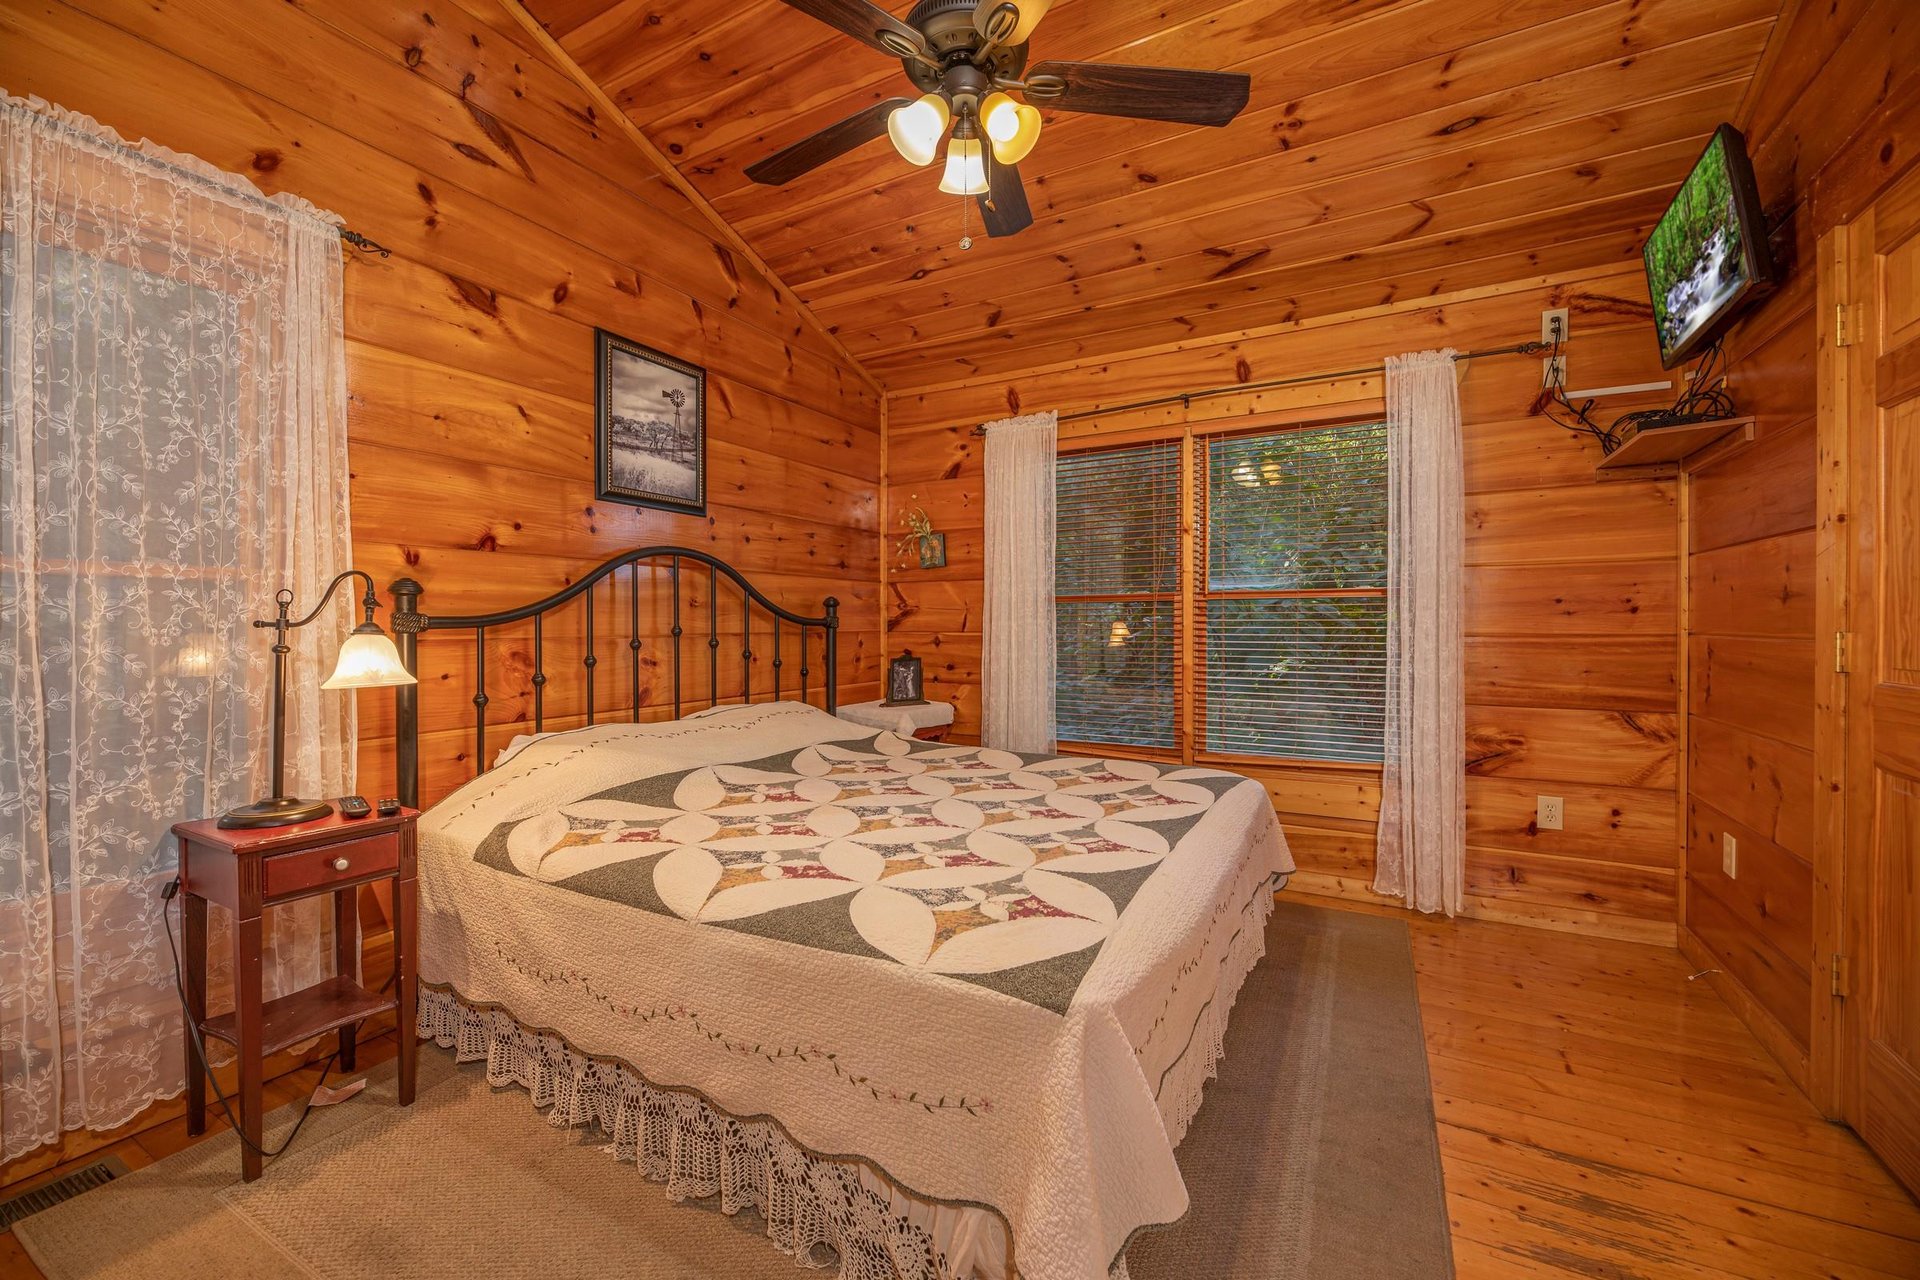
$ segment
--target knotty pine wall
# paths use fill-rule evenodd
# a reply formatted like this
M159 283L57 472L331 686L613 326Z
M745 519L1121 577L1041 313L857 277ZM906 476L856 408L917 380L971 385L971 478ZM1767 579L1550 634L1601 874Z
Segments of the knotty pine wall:
M1595 482L1599 449L1531 412L1542 372L1538 358L1502 357L1466 365L1461 386L1467 456L1468 893L1473 914L1671 943L1676 909L1679 547L1675 484L1655 481ZM1441 305L1389 307L1372 316L1289 328L1239 340L890 395L888 406L887 529L899 530L902 511L920 504L948 539L948 568L928 571L889 560L886 599L888 653L910 650L926 659L929 694L956 702L958 735L978 735L981 600L982 446L971 426L1020 410L1075 411L1199 388L1356 367L1394 353L1446 345L1464 349L1507 345L1539 335L1541 309L1567 305L1572 313L1571 383L1588 388L1661 379L1644 287L1631 266L1489 290ZM1249 768L1269 786L1302 872L1297 887L1338 895L1369 897L1379 800L1377 768ZM1104 436L1342 418L1385 409L1377 375L1217 399L1063 425L1063 437ZM1541 793L1565 798L1565 830L1535 830L1535 797ZM1639 233L1622 234L1621 257L1632 255ZM1602 411L1620 412L1647 402L1613 400Z
M1781 289L1728 336L1732 389L1743 411L1758 415L1756 446L1689 480L1690 605L1688 620L1690 731L1686 878L1681 942L1798 1082L1808 1088L1812 1040L1831 1005L1826 957L1816 953L1814 871L1830 839L1816 828L1816 712L1822 678L1833 666L1832 635L1817 634L1818 363L1822 341L1832 341L1831 318L1818 314L1818 238L1856 214L1915 158L1920 112L1920 16L1903 0L1841 0L1799 6L1781 24L1740 115L1786 276ZM1723 841L1730 832L1737 839L1737 876L1729 879L1722 870Z
M355 560L382 585L405 573L425 583L428 612L482 612L538 599L620 549L665 541L706 549L739 566L778 601L812 614L829 593L842 600L843 697L872 697L877 689L879 396L716 231L493 0L303 0L298 4L221 0L44 0L0 9L0 88L41 97L252 178L263 190L298 192L393 250L391 259L351 253L345 280ZM593 329L596 324L708 368L710 518L697 519L596 502L593 478ZM423 645L423 797L431 801L471 774L471 647L431 636ZM488 655L496 746L530 713L531 649L523 635L502 638ZM362 791L387 794L392 780L391 695L362 695ZM578 624L549 630L549 727L566 727L585 706L561 671L582 649ZM598 669L605 705L627 706L625 635ZM723 611L737 662L738 606Z

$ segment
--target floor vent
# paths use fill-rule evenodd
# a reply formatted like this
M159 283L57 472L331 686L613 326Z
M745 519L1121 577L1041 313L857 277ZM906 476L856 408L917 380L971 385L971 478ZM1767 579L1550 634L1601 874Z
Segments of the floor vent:
M85 1193L129 1173L129 1169L118 1156L108 1156L54 1180L0 1201L0 1232L9 1229L19 1220Z

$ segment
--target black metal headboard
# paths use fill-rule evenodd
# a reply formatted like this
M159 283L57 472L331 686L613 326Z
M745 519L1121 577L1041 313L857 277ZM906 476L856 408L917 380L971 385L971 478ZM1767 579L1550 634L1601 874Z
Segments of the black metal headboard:
M631 719L638 723L642 712L640 586L642 565L657 561L666 563L671 594L672 701L674 718L683 715L683 665L682 565L689 562L706 568L708 681L704 706L721 702L718 583L723 575L741 590L741 698L752 701L753 649L752 609L756 604L772 617L772 695L781 698L783 669L782 624L797 626L800 649L798 697L807 701L811 673L808 633L817 629L822 634L824 707L830 714L837 709L838 599L826 597L822 617L804 617L775 604L733 567L702 551L665 545L632 550L609 559L563 591L524 606L481 616L430 616L419 611L423 585L407 577L393 582L393 633L403 661L417 676L418 636L425 631L470 631L474 633L474 741L476 774L487 770L486 642L488 630L531 620L533 733L544 732L546 688L550 679L544 664L544 619L551 612L584 596L584 656L580 659L586 725L593 725L598 710L594 693L595 672L600 662L595 646L595 587L629 569L627 654L631 669ZM419 806L419 685L396 689L397 793L404 805Z

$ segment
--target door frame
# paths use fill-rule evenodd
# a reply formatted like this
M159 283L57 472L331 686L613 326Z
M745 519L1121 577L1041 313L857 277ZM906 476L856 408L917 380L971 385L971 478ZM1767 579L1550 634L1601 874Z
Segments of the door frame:
M1858 763L1872 760L1871 722L1854 714L1851 671L1871 683L1877 661L1877 620L1870 595L1877 526L1864 547L1855 536L1850 517L1860 503L1878 502L1880 477L1873 463L1877 449L1863 446L1880 430L1879 380L1882 338L1880 237L1883 211L1907 226L1920 218L1920 163L1881 183L1850 221L1834 226L1819 239L1816 311L1818 327L1816 641L1834 644L1832 656L1822 653L1816 669L1816 847L1813 912L1815 991L1808 1094L1824 1114L1860 1127L1866 1079L1866 995L1871 981L1868 876L1861 860L1873 856L1863 842L1873 831L1875 797L1871 786L1850 785Z

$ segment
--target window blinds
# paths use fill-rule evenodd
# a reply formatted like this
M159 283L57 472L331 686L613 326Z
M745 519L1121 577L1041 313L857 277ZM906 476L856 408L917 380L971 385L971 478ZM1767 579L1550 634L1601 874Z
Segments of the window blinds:
M1185 444L1173 441L1063 455L1057 469L1057 734L1062 741L1173 753L1366 763L1382 759L1386 665L1387 444L1385 424L1366 422L1203 438L1193 444L1193 476L1185 477ZM1184 740L1183 592L1192 591L1193 742ZM1182 576L1181 489L1194 485L1193 573Z
M1195 497L1203 522L1196 544L1200 598L1196 600L1198 662L1203 673L1199 720L1202 745L1211 753L1374 763L1382 758L1386 664L1385 564L1387 525L1386 430L1382 423L1285 430L1204 441Z
M1179 613L1181 444L1160 442L1147 445L1062 455L1056 471L1056 701L1059 738L1064 741L1169 750L1177 746L1178 696L1175 676Z

